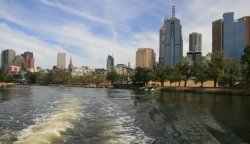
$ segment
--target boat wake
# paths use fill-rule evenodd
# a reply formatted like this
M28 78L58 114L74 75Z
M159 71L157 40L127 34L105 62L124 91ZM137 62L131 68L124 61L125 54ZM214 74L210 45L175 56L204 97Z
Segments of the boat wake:
M53 113L48 114L44 114L43 117L34 119L35 123L36 124L32 125L31 125L24 129L18 132L12 132L12 138L13 139L17 139L12 143L17 144L44 144L51 143L56 140L58 139L70 129L74 128L74 124L77 120L83 116L82 112L80 110L80 105L77 100L77 99L70 97L72 98L64 98L61 102L60 100L59 105ZM13 138L13 134L16 135L16 138ZM6 137L11 137L11 136L5 136L7 135L1 137Z

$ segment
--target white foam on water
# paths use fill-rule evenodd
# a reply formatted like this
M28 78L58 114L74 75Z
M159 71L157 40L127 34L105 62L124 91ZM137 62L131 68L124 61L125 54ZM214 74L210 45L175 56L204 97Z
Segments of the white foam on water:
M154 140L153 139L145 134L139 127L135 126L134 122L134 118L133 118L125 113L121 111L119 111L119 106L115 105L116 104L113 105L107 104L107 107L105 107L106 114L112 116L116 115L114 120L108 121L102 124L106 127L105 128L100 135L101 136L103 136L108 139L106 139L98 142L98 143L103 144L123 144L138 143L143 144L150 143Z
M46 144L51 143L62 136L69 129L70 129L74 128L73 123L78 119L83 116L82 112L80 110L79 104L76 98L67 98L62 100L62 102L58 108L54 113L44 116L43 117L39 119L35 119L36 123L36 124L32 125L27 128L22 130L23 131L18 132L17 141L14 142L14 144Z

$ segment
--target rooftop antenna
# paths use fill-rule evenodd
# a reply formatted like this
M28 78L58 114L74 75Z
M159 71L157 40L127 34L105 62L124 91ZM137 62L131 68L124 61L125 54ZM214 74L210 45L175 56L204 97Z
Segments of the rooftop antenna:
M174 19L175 15L175 0L173 0L172 3L172 16Z

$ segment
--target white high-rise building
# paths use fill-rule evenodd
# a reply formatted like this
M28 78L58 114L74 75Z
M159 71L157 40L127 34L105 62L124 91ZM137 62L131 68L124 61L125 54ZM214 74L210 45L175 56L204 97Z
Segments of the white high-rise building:
M66 53L60 53L60 51L57 55L57 67L61 69L65 69L66 61Z

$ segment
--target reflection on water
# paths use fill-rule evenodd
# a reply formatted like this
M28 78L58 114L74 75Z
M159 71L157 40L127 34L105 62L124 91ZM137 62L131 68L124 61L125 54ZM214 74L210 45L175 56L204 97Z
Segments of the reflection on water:
M206 95L186 93L170 93L166 92L153 94L129 90L105 89L89 89L81 88L53 87L25 86L21 86L14 88L0 90L0 143L8 144L13 143L53 143L57 144L66 143L96 143L103 144L151 143L167 143L171 144L202 143L250 143L250 97L213 95Z

